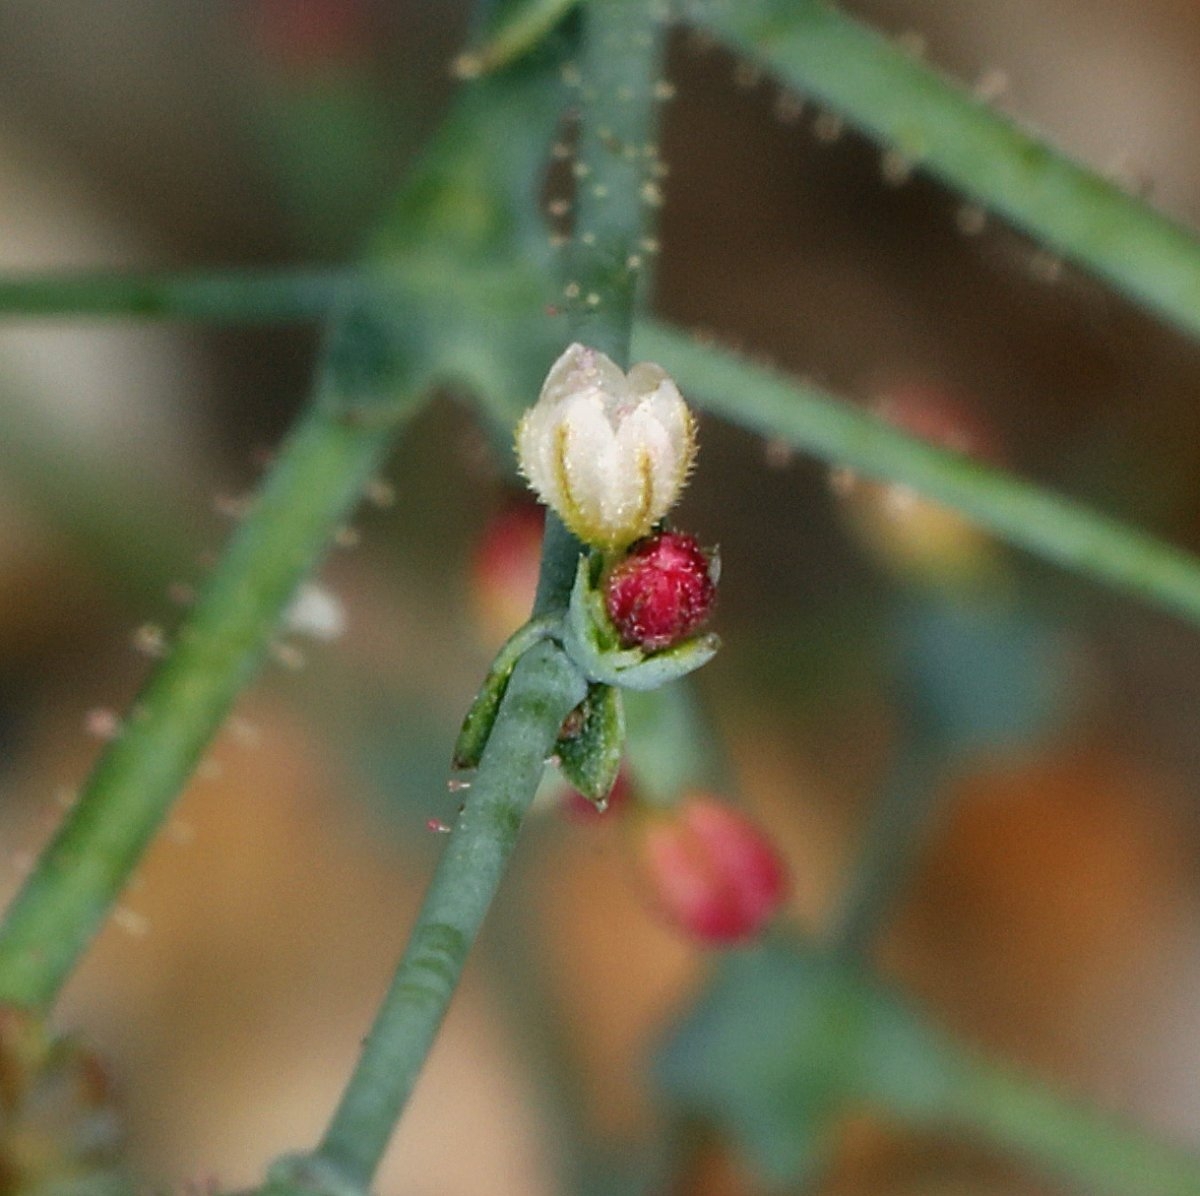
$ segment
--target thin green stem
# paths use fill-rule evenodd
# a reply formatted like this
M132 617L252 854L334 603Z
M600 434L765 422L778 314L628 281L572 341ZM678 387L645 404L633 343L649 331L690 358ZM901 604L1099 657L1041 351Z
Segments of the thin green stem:
M100 757L75 806L9 908L0 929L0 1000L36 1009L49 1006L116 899L127 878L243 686L249 681L277 630L287 604L376 469L413 404L408 399L384 401L388 382L377 359L372 377L360 372L348 380L345 363L356 356L352 343L364 334L362 319L345 321L349 343L335 344L313 406L285 444L253 510L239 530L169 654L139 693L117 738Z
M457 59L454 65L456 74L463 78L470 78L499 69L523 55L544 38L579 0L503 0L499 3L477 6L477 30L472 39L472 46Z
M575 226L565 295L571 338L605 353L625 369L629 365L632 324L648 249L654 212L660 203L655 91L661 74L665 17L656 0L604 0L586 7L584 48L578 67L582 122L576 172Z
M353 270L282 269L270 270L128 274L113 272L69 272L0 277L0 318L57 317L126 317L248 324L315 322L325 318L330 312L366 288L366 275Z
M638 355L663 362L686 393L704 409L758 433L870 476L907 484L933 500L949 505L1008 541L1060 565L1200 624L1200 559L1039 486L930 445L895 430L878 419L813 387L790 379L649 320L638 324Z
M564 718L585 696L585 683L579 671L558 647L546 641L532 649L516 668L473 785L425 899L408 946L363 1049L360 1061L315 1156L345 1179L365 1189L371 1179L441 1023L466 961L516 843L519 829Z
M1083 1193L1111 1193L1115 1196L1193 1196L1200 1191L1200 1158L1180 1148L1167 1145L1089 1107L1068 1100L1011 1069L983 1060L972 1060L953 1087L939 1123L986 1140L1000 1148L1026 1158L1048 1172L1059 1175Z
M1075 261L1192 334L1200 333L1200 240L1098 174L1080 166L926 66L876 32L820 0L712 0L701 18L715 33L788 84L818 99L862 130L1033 236L1049 249Z

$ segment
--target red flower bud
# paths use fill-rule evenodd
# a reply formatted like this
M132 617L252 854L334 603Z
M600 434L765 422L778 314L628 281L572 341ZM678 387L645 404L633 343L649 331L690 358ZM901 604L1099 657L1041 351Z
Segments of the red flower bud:
M741 812L704 793L687 795L676 807L648 814L638 830L638 862L655 906L672 925L703 945L718 946L748 941L759 933L780 908L787 896L788 883L785 864L764 832Z
M472 604L481 639L487 647L496 648L529 618L537 586L545 509L531 501L522 501L505 508L490 520L472 555L471 568L471 586Z
M606 611L620 636L623 648L638 646L651 652L674 645L696 631L709 617L715 600L716 558L701 549L695 537L685 533L661 532L642 539L611 569L605 584Z

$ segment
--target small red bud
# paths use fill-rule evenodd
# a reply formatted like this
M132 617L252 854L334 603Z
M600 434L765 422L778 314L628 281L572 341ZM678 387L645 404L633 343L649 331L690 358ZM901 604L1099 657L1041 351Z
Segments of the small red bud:
M637 646L651 652L671 646L693 633L709 618L715 599L715 557L701 549L694 535L664 531L639 540L611 570L605 584L606 610L625 648Z
M471 568L472 604L481 639L487 647L496 648L528 619L536 592L545 509L529 500L523 500L501 511L490 520L472 555Z
M709 795L698 793L686 796L676 807L648 814L638 829L638 862L655 906L671 924L702 945L719 946L745 942L755 937L778 911L787 897L788 882L784 862L764 832L741 812Z

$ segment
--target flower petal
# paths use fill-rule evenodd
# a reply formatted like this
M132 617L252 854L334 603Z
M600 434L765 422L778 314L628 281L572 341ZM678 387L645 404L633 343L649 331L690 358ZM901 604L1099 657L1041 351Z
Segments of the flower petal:
M590 391L568 399L560 409L564 434L560 475L565 496L564 509L559 512L567 526L580 538L591 543L608 544L613 536L613 491L621 486L621 462L613 428L605 411L604 397L598 392Z
M617 397L627 395L629 387L625 374L606 354L573 342L555 362L548 373L539 397L539 405L548 404L558 405L575 394L591 389Z

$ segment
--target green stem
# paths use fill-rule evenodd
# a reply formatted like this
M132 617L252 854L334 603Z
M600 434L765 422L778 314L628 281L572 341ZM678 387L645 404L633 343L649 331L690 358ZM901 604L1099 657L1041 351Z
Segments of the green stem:
M953 1088L940 1123L985 1139L1002 1149L1023 1156L1049 1172L1058 1174L1084 1193L1108 1192L1116 1196L1193 1196L1200 1191L1200 1158L1179 1148L1165 1145L1091 1108L1068 1101L1011 1069L981 1060L973 1060Z
M353 358L352 343L336 345L312 409L286 442L251 514L240 528L166 660L153 673L133 705L120 734L100 757L77 803L11 905L0 928L0 1000L40 1010L49 1005L99 927L140 856L243 686L249 681L278 628L284 608L381 461L412 403L386 402L373 388L387 384L377 362L372 382L360 373L348 389L340 366ZM355 403L376 400L365 419ZM362 320L344 326L362 332Z
M1064 567L1124 591L1200 625L1200 561L1195 556L1045 489L905 435L878 419L807 384L801 384L654 322L638 323L638 355L666 363L680 387L708 411L758 433L874 477L909 485L929 498L953 507L1003 538Z
M504 3L483 6L487 10L472 39L472 46L457 59L454 65L455 72L462 78L471 78L500 69L529 51L553 29L579 0L508 0Z
M497 889L517 839L518 832L564 718L585 696L583 676L560 649L545 641L528 652L515 671L474 782L421 909L415 929L362 1052L362 1056L315 1157L351 1184L367 1188L442 1020L470 950Z
M808 93L908 159L1004 217L1052 250L1075 261L1193 334L1200 332L1200 243L1192 234L987 107L876 32L820 0L741 0L710 5L702 19L715 33L788 84Z
M0 317L131 317L247 324L317 322L366 285L364 276L353 270L282 270L191 273L122 274L109 272L63 273L0 277Z
M655 91L662 69L664 22L657 0L604 0L586 7L584 49L578 68L582 123L576 169L575 225L566 290L568 321L572 338L605 353L624 368L629 366L632 325L644 268L649 258L649 232L658 203L658 152Z
M583 699L587 690L581 673L559 647L542 641L515 668L467 800L423 904L413 934L326 1135L313 1155L284 1158L272 1171L269 1191L314 1190L331 1193L367 1188L428 1053L515 844L516 836L564 719ZM582 124L576 235L567 290L571 334L627 365L640 267L631 258L649 221L643 188L654 156L643 151L653 143L654 85L661 62L663 19L640 0L605 0L587 8L580 90ZM548 520L534 615L543 617L565 607L581 546L552 514Z
M586 549L566 528L554 512L547 509L538 584L533 610L533 618L544 618L563 611L567 607L577 571L579 557Z

